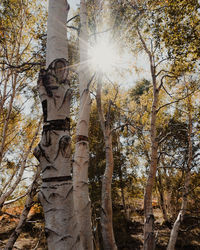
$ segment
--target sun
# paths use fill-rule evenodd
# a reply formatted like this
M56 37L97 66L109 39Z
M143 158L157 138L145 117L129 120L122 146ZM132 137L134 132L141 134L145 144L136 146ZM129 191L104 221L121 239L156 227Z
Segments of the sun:
M118 60L119 60L118 56L118 52L116 47L113 43L106 39L102 39L89 48L89 60L92 70L104 73L109 73L113 70L116 65Z

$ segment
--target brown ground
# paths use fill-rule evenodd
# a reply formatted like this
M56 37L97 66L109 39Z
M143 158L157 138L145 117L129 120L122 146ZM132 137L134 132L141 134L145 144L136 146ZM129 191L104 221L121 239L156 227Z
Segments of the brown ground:
M123 214L119 209L114 209L115 219L114 221L115 235L118 247L119 250L138 250L142 249L143 233L143 224L142 226L143 219L142 210L135 211L131 216L131 220L127 220ZM46 244L44 232L44 228L43 217L41 213L37 213L32 216L26 224L24 228L22 233L15 244L14 250L29 250L27 249L36 250L46 250ZM200 250L200 218L194 217L188 215L184 221L183 225L181 227L177 243L176 250ZM154 212L155 212L156 223L155 224L155 230L157 238L156 250L162 250L166 249L167 243L169 238L170 230L170 225L167 226L163 224L160 209L156 208ZM17 225L17 219L12 219L8 216L2 216L0 219L0 250L3 250L6 242L9 236Z

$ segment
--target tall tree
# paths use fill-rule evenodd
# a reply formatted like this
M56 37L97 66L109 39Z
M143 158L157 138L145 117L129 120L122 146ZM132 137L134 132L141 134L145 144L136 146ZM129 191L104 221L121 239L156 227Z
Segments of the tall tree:
M40 190L39 197L43 207L45 219L45 228L48 245L48 249L52 250L57 248L61 250L72 249L82 249L77 246L79 239L76 235L76 228L73 204L73 191L71 171L71 149L70 126L70 106L71 94L70 83L68 77L68 52L66 28L66 22L69 9L68 1L64 0L49 0L48 15L47 38L47 46L46 69L41 70L38 81L38 89L43 110L44 123L41 141L33 153L39 161L42 172L42 185Z
M76 127L76 139L74 159L73 168L73 177L74 199L74 204L75 212L78 224L78 231L80 236L81 246L84 250L89 250L93 249L93 241L91 217L91 206L89 197L88 184L89 151L88 138L89 122L91 103L90 92L89 88L93 77L92 78L89 72L88 61L88 36L87 17L86 0L80 0L80 27L79 42L80 62L78 70L79 80L79 84L80 104L79 108L78 121Z
M99 75L97 82L97 92L96 96L97 106L101 128L103 132L105 144L106 160L106 165L104 174L102 180L101 208L102 209L101 214L101 225L102 229L103 245L105 250L116 250L117 248L115 241L114 232L113 233L112 212L112 203L111 190L112 178L114 166L113 152L112 145L112 139L111 116L111 109L112 101L110 100L106 118L104 118L104 114L103 112L101 100L102 79L102 75L100 72Z
M188 124L187 134L188 138L188 150L187 163L185 173L185 178L183 186L182 201L181 208L179 212L176 220L171 231L169 242L167 248L167 250L174 250L178 235L180 225L184 218L184 216L186 212L188 201L189 187L191 179L191 175L192 161L193 156L192 137L192 129L193 131L192 124L192 102L190 94L187 98L186 103L187 108ZM187 91L188 93L188 86L186 86Z

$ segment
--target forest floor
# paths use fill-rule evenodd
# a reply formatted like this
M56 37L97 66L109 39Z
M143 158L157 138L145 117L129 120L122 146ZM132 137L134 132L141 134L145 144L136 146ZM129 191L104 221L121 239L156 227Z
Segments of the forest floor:
M131 219L127 220L124 215L120 209L114 209L114 220L115 236L118 247L119 250L138 250L142 249L143 239L143 210L137 210L131 214ZM23 229L23 230L15 244L13 250L29 250L27 249L36 250L47 250L45 237L44 230L44 225L42 213L40 212L30 216ZM176 250L200 250L200 218L194 217L187 215L181 227L178 239L176 246ZM156 250L162 250L166 249L167 243L169 239L170 231L170 225L163 225L162 215L160 209L156 208L154 211L155 219L156 245ZM3 250L6 243L10 235L18 223L18 219L7 215L0 216L0 250ZM14 212L15 216L19 214ZM12 211L15 211L14 207Z
M116 238L117 244L119 250L138 250L143 249L143 217L143 210L136 210L131 216L131 220L127 220L127 226L126 235L124 239L124 244L121 240L120 233L114 232L119 235ZM184 219L182 223L179 231L178 238L176 245L176 250L200 250L200 217L190 216L192 215L187 214ZM170 235L171 229L174 224L168 223L164 223L163 217L160 208L154 209L155 223L156 245L156 250L166 250Z

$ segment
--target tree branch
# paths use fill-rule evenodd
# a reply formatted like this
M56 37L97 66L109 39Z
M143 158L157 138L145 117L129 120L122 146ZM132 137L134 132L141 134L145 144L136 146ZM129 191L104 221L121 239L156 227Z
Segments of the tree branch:
M193 94L195 91L192 91L192 92L182 98L181 98L169 103L167 103L158 108L156 111L158 113L161 109L174 103L178 103L180 101L185 99L189 96Z
M67 23L68 23L74 19L78 17L80 17L80 15L75 15L75 16L71 18L68 20L67 19Z

